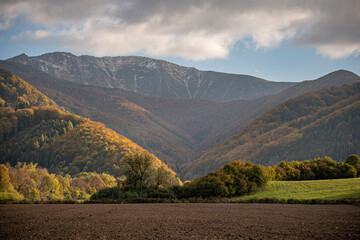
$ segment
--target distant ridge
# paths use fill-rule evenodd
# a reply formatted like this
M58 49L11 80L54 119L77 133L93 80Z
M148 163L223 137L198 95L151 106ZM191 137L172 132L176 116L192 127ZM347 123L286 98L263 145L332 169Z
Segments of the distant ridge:
M351 154L360 154L360 82L351 84L346 84L340 87L334 87L304 94L286 101L257 118L239 132L203 154L188 166L185 171L187 177L192 178L218 169L226 163L236 160L243 160L264 165L271 165L278 164L282 161L295 161L311 160L317 157L329 156L338 161L342 160Z
M298 96L302 94L333 86L339 86L350 83L360 82L360 77L352 72L343 70L339 70L326 75L315 80L302 82L279 93L255 99L243 99L226 102L215 102L206 100L184 99L168 99L165 101L162 99L131 94L127 94L126 98L134 103L147 109L155 115L161 118L189 134L194 140L194 151L199 153L218 144L239 131L253 120L272 108L290 99Z
M30 66L63 80L84 84L112 88L118 88L150 96L169 98L189 98L206 99L220 101L227 101L242 98L254 98L277 93L297 83L291 82L273 82L246 75L232 74L222 73L210 71L200 71L194 68L180 66L166 61L143 57L134 56L112 57L76 56L70 53L56 52L34 57L29 57L24 54L8 59L9 62L15 62Z

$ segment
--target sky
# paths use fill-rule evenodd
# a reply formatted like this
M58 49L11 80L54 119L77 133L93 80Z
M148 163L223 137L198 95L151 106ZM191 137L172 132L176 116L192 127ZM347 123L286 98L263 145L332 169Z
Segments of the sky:
M360 75L360 0L143 0L0 0L0 59L3 60L24 53L30 56L35 56L50 52L63 51L79 55L108 56L120 56L137 55L166 60L181 65L206 70L250 75L274 81L299 81L315 79L331 72L341 69L348 70Z

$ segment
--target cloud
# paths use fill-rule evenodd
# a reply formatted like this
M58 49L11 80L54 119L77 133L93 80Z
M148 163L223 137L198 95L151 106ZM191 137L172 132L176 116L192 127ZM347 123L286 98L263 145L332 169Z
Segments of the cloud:
M302 47L314 47L318 53L331 58L339 58L360 54L360 2L356 0L321 0L317 1L309 0L276 0L272 1L264 0L247 0L243 1L233 0L128 0L117 1L81 0L76 1L68 0L57 1L43 0L24 1L18 0L5 0L0 3L0 30L10 28L16 18L21 16L26 18L28 22L42 26L42 30L26 30L12 40L51 41L66 49L79 53L101 55L118 55L144 53L153 56L174 56L194 60L202 60L216 58L226 58L235 44L240 41L251 41L250 45L257 49L272 49L278 47L285 40Z

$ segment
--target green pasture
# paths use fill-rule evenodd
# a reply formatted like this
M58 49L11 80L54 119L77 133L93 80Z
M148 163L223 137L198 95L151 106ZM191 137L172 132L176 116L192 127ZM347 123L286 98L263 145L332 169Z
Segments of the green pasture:
M269 181L264 190L255 194L251 195L243 196L235 199L267 198L290 199L321 199L334 200L348 198L360 198L360 178L351 178L347 179L340 179L322 180L300 181Z

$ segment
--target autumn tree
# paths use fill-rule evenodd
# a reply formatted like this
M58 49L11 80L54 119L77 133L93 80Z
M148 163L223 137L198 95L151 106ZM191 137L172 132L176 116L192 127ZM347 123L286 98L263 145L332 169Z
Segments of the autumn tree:
M170 182L170 180L172 176L170 171L168 167L163 163L155 170L155 187L164 186L168 186Z
M105 185L101 177L99 177L101 176L97 174L95 175L94 175L90 182L90 187L96 189L94 190L98 191L104 188L105 186Z
M122 170L122 174L126 177L128 186L130 186L142 192L142 188L146 185L148 185L151 183L151 179L154 175L154 171L153 164L155 160L153 156L147 153L134 153L125 157L122 161L123 166Z
M14 190L14 188L10 181L9 172L8 174L8 169L5 165L1 164L0 165L0 192L3 192L10 191Z

